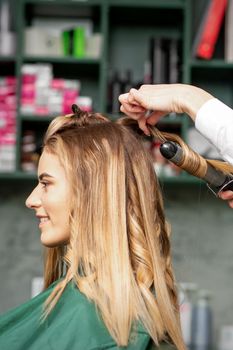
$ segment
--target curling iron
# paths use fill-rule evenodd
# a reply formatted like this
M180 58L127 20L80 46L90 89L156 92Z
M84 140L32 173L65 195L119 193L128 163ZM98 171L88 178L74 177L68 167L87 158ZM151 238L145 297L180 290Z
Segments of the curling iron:
M207 163L207 169L206 173L202 179L206 182L209 189L216 195L222 191L230 190L233 191L233 176L227 175L220 171L216 169L211 165ZM183 151L181 147L175 142L171 141L167 141L160 145L160 152L164 157L178 166L181 162L183 158ZM190 173L187 169L183 169L185 170Z

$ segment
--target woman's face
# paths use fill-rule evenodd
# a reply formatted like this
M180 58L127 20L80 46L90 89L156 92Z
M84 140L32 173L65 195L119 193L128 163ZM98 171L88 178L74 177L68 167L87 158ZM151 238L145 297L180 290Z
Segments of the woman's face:
M38 168L38 176L39 182L26 201L26 205L27 207L35 210L35 213L39 220L39 226L41 233L41 243L48 247L55 247L69 242L70 232L69 217L70 209L69 205L70 201L70 187L64 169L60 163L57 156L44 150L40 158Z

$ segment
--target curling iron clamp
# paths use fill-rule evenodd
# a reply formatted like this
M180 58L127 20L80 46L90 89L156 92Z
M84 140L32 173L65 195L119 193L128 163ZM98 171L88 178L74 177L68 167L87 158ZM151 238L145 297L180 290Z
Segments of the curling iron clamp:
M207 184L207 186L213 194L217 196L222 191L230 190L233 191L233 176L227 175L220 171L216 169L211 165L207 163L207 169L206 174L202 178ZM171 141L167 141L160 145L160 151L163 156L167 159L175 164L179 167L179 164L181 164L183 157L183 151L181 147L175 142ZM187 169L183 168L186 172L191 173Z

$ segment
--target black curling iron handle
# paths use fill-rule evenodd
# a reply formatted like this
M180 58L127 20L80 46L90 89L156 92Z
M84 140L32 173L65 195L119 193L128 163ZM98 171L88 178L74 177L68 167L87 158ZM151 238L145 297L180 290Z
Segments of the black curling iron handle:
M220 171L219 171L209 164L207 166L207 171L204 177L203 178L210 186L214 186L215 187L217 191L224 191L229 190L233 191L233 177L226 175ZM160 145L160 151L163 156L170 161L179 166L181 163L183 159L183 151L181 147L175 142L171 141L167 141ZM189 174L189 171L185 169L183 170L186 170Z
M228 190L233 191L233 178L228 177L230 178L226 179L225 185L224 183L223 185L219 187L219 191L226 191Z

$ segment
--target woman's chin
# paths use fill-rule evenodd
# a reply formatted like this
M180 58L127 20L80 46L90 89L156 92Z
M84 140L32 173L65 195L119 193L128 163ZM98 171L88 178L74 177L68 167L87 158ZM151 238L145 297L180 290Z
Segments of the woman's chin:
M67 244L67 240L65 239L57 239L57 235L55 238L54 235L49 232L42 232L41 234L40 241L41 239L41 244L46 247L51 248L56 248L54 247L62 246Z
M45 246L46 247L51 248L55 247L59 245L59 242L58 242L50 236L48 232L44 232L41 234L40 241L41 239L41 244Z

